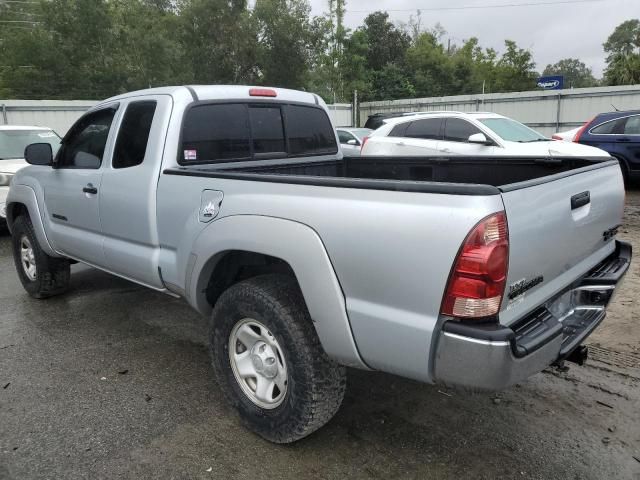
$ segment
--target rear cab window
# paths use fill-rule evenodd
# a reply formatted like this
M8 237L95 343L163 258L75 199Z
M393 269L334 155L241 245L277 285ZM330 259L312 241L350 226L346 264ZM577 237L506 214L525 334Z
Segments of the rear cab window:
M255 103L251 102L241 103L209 103L195 104L186 111L182 129L182 139L177 163L184 164L218 163L235 161L286 158L305 156L337 154L338 150L335 134L327 113L322 108L309 105L281 104L270 102Z

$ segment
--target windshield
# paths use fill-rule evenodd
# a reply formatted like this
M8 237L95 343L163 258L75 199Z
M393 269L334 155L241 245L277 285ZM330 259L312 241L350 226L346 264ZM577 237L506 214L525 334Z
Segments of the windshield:
M362 128L360 129L351 129L348 131L354 135L354 136L360 140L369 135L373 130L366 128Z
M55 156L60 144L60 138L56 133L51 130L27 130L21 129L19 130L0 130L0 160L17 159L24 158L24 150L29 144L36 143L49 143L52 147L53 153Z
M524 143L540 141L551 141L534 130L517 121L506 118L482 118L478 120L504 140L508 141Z

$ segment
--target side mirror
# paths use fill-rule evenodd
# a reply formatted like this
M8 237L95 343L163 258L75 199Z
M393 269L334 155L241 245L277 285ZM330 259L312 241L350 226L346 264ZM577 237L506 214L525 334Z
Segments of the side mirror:
M24 155L26 162L32 165L40 165L49 166L53 164L53 154L51 145L48 143L35 143L28 145L25 149Z
M483 133L475 133L477 134L472 134L468 139L468 143L480 144L485 145L491 145L491 143Z
M351 139L347 141L347 145L350 145L355 146L359 145L359 142L355 139Z

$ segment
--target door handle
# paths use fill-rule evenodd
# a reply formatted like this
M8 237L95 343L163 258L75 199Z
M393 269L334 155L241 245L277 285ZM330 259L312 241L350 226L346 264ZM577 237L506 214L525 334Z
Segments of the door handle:
M620 142L628 142L632 141L630 139L626 137L624 137L616 139Z
M95 187L90 183L84 187L82 191L85 193L94 194L94 195L98 193L98 189Z
M452 151L448 148L443 148L439 150L441 151L440 152L446 153L450 153Z
M590 203L590 191L587 191L571 196L571 209L574 210Z

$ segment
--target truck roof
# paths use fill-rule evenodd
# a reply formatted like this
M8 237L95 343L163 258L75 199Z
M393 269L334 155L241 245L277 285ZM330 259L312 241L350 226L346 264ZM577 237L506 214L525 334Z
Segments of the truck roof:
M266 89L276 91L276 96L273 101L285 101L315 104L325 106L324 101L317 95L312 93L289 89L259 86L215 85L186 85L184 86L170 86L147 89L130 92L109 98L100 103L99 105L110 102L137 96L150 95L190 96L195 100L211 100L265 98L260 96L251 96L249 93L251 89Z

